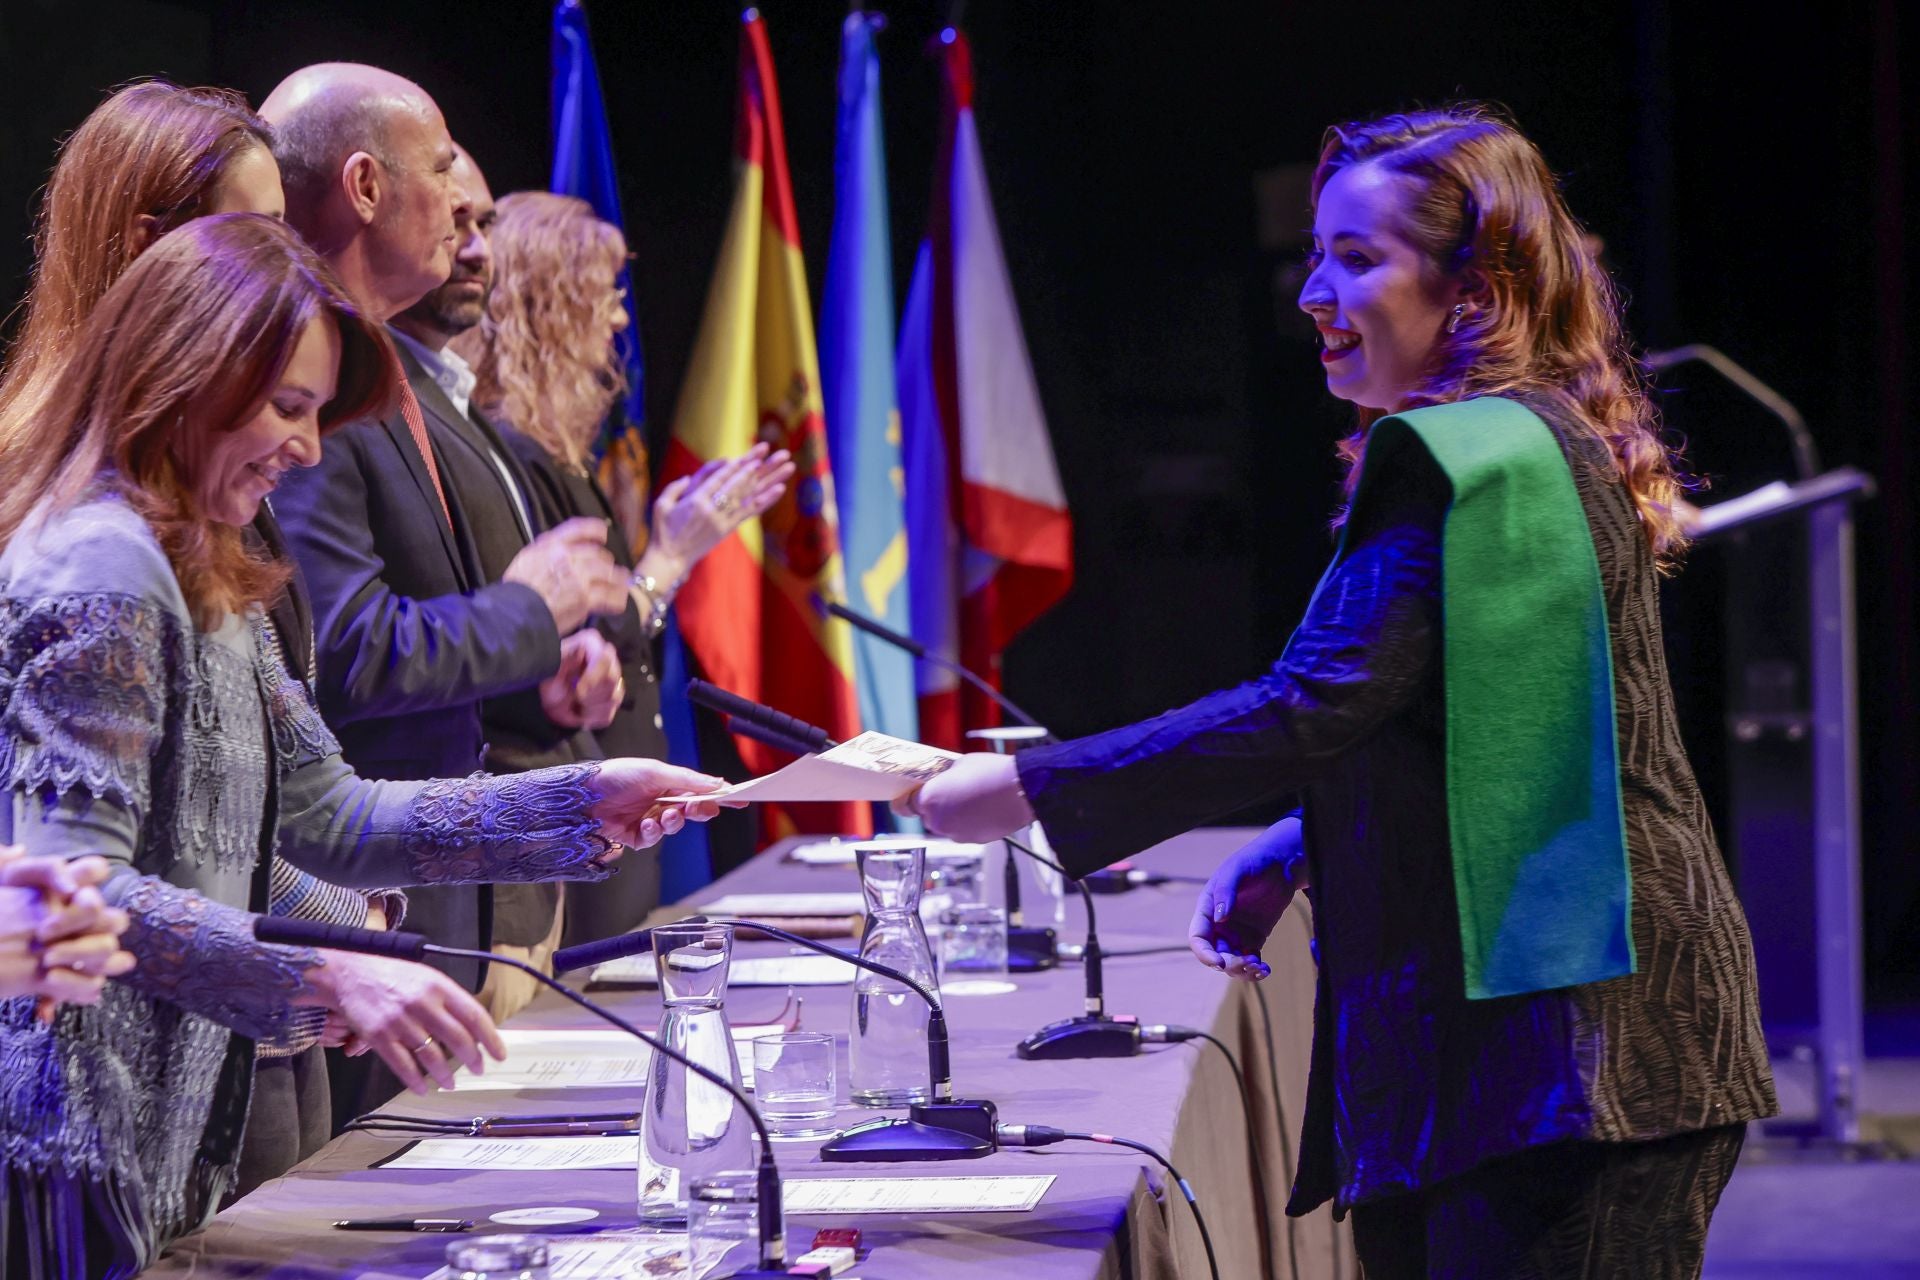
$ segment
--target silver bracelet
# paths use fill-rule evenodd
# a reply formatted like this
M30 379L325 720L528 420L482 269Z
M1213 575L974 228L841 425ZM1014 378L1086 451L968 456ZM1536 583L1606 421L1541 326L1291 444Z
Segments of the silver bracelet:
M643 621L648 639L657 638L665 630L667 614L671 603L671 594L663 594L656 579L636 569L630 578L630 585L639 589L646 595L650 606L650 611Z

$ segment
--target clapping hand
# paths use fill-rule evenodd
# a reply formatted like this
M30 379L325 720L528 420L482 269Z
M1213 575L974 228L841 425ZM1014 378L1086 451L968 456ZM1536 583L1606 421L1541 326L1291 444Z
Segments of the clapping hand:
M1190 928L1190 947L1200 962L1236 978L1259 982L1271 971L1261 956L1262 949L1296 893L1305 883L1299 819L1287 818L1273 826L1221 863L1200 893Z
M512 558L501 579L529 587L546 603L561 636L572 634L592 615L618 616L627 605L627 575L614 560L607 546L608 521L577 516L538 536Z
M765 513L777 503L795 473L796 466L787 450L774 451L763 441L736 458L710 461L691 476L682 477L664 487L654 501L647 561L644 567L661 581L677 581L742 523Z
M556 724L566 728L602 729L611 723L625 699L625 684L618 651L596 630L586 627L563 639L561 669L538 686L543 711Z

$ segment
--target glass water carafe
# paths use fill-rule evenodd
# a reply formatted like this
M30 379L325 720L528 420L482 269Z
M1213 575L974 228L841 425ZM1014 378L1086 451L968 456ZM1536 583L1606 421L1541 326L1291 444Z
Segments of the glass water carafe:
M864 969L855 973L849 1051L849 1091L854 1104L872 1107L902 1107L931 1100L927 1041L930 1010L922 998L903 984ZM925 866L924 841L898 837L856 844L855 851L867 910L859 954L914 978L938 999L937 979L932 949L919 913Z
M685 1224L691 1178L754 1168L751 1120L725 1090L656 1052L649 1070L642 1113L638 1169L639 1217L643 1223L664 1226ZM724 1006L733 939L731 925L702 923L663 926L653 931L652 939L665 1011L657 1036L666 1044L738 1085L742 1076Z

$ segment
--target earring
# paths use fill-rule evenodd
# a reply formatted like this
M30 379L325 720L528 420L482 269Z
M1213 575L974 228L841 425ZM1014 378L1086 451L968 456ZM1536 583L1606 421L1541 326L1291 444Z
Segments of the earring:
M1446 332L1451 335L1457 333L1460 324L1464 314L1465 306L1463 302L1453 308L1451 317L1446 327Z

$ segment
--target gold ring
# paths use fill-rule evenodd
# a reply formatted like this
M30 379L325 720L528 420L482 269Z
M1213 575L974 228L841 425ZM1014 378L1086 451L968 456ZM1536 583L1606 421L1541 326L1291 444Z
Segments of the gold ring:
M416 1056L437 1043L434 1037L429 1036L418 1046L409 1051L411 1054Z

